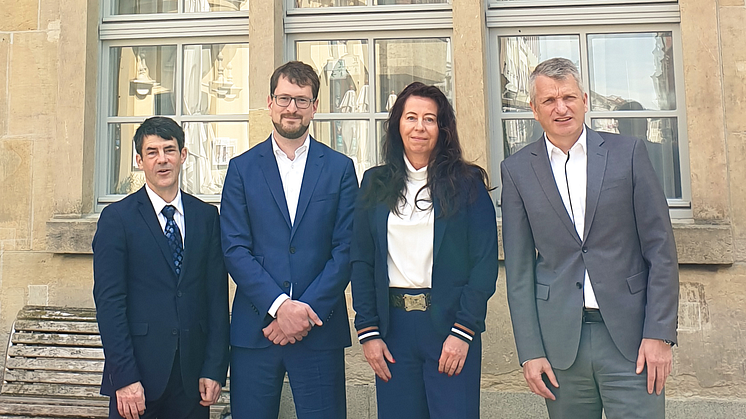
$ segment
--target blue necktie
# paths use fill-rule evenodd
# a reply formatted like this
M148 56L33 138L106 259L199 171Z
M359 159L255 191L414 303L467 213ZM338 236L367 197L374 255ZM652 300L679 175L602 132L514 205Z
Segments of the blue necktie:
M167 220L165 229L165 233L172 255L173 263L173 267L177 277L180 275L183 257L183 249L181 233L179 228L174 219L175 207L171 205L167 205L161 211Z

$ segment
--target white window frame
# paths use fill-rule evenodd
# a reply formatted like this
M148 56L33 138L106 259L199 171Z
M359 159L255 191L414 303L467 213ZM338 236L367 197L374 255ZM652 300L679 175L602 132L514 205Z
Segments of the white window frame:
M183 115L183 108L181 98L183 87L183 45L231 44L249 44L249 11L196 13L182 13L183 1L178 1L179 13L116 15L110 14L110 0L102 0L99 33L98 111L96 134L96 179L94 185L95 209L100 212L107 204L123 199L126 195L110 193L109 188L111 184L111 156L112 146L109 136L109 124L120 123L139 123L151 116L109 116L110 95L116 93L110 91L112 72L110 58L110 48L122 47L175 45L177 53L175 73L175 96L177 101L174 115L165 115L175 120L180 125L185 122L233 122L248 123L248 113L231 115ZM206 202L219 203L220 195L196 195Z

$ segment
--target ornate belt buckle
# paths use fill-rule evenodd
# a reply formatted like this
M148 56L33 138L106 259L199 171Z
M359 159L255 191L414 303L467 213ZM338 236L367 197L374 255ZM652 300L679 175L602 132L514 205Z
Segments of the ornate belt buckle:
M405 311L427 311L427 303L425 294L412 295L404 294L403 297L404 303L404 307Z

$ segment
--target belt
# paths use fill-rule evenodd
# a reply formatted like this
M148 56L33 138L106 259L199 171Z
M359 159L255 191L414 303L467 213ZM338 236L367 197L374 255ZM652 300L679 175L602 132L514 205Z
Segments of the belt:
M583 310L583 323L603 323L604 321L599 309L585 308Z
M429 292L427 293L422 293L414 295L406 294L399 294L389 293L389 301L390 307L398 308L407 311L427 311L431 305L431 296Z

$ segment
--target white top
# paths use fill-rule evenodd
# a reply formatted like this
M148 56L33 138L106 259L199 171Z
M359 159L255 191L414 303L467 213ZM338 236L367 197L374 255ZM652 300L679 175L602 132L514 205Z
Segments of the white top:
M162 230L165 233L166 224L167 220L164 214L161 212L166 205L170 205L174 206L176 210L174 213L174 220L179 228L182 240L182 248L185 248L185 231L184 214L181 191L179 190L173 201L167 202L154 192L146 183L145 186L147 194L155 211Z
M307 135L302 145L295 150L295 155L293 161L289 159L285 152L280 149L272 133L271 142L275 158L277 163L289 213L291 224L292 226L297 210L298 202L310 144L310 135ZM276 313L281 304L292 296L292 281L291 283L290 295L284 293L278 296L268 310L269 315L276 318Z
M563 201L564 205L580 239L584 240L584 228L586 204L587 174L587 146L585 126L579 138L567 154L551 143L545 135L545 139L549 158L556 185ZM584 297L584 308L599 308L589 277L587 270L585 270L583 291Z
M419 209L415 205L414 200L417 193L427 182L427 166L416 171L406 157L404 158L407 169L408 177L406 185L405 200L399 204L400 216L390 212L387 223L387 231L388 253L387 257L389 286L401 288L432 288L432 280L433 250L434 230L434 214L432 202L427 202L430 198L429 190L425 189L418 195Z

